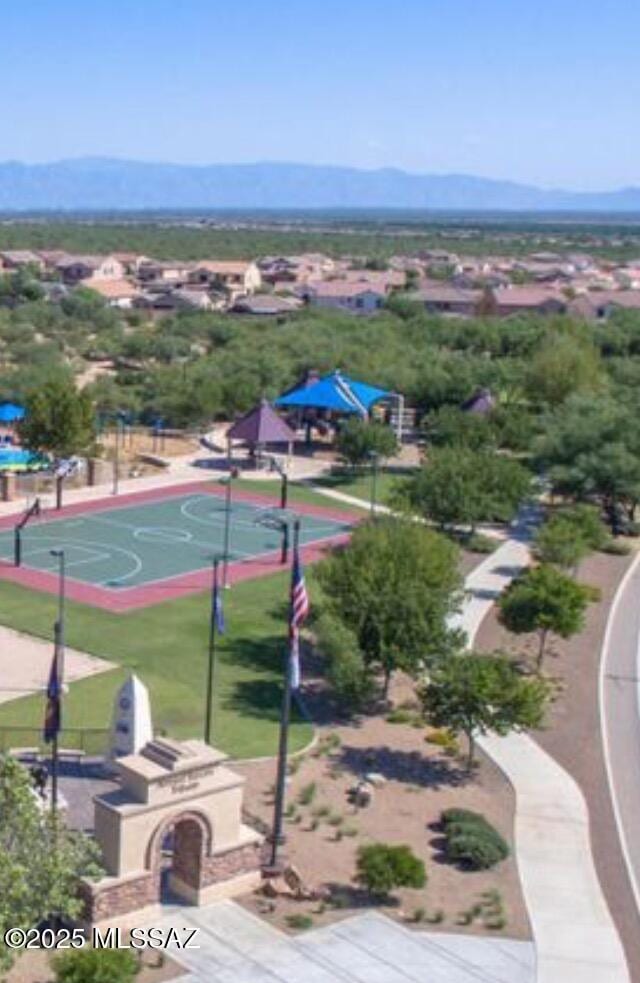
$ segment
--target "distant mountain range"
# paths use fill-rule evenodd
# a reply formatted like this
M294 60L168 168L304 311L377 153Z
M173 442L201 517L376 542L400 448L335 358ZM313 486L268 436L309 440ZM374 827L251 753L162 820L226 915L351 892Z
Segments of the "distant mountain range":
M513 211L640 212L640 187L595 193L546 190L517 183L458 174L442 175L412 174L395 169L365 170L344 167L283 163L219 164L200 166L141 162L98 158L84 158L44 164L0 163L0 212L55 210L308 209L409 209L459 211Z

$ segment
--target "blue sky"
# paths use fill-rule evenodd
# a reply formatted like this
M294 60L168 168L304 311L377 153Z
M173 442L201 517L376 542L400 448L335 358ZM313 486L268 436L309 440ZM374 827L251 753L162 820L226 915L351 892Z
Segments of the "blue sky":
M540 0L536 5L522 0L275 0L107 0L38 0L2 6L0 71L0 160L42 161L89 155L196 163L277 160L344 164L370 168L392 166L419 172L459 172L588 190L640 183L640 69L639 65L640 5L634 0Z

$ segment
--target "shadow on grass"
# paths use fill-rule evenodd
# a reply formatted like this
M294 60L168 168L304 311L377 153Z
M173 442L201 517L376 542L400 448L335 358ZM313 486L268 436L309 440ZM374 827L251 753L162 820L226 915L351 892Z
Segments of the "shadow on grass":
M390 748L386 746L368 747L355 747L343 744L336 763L359 777L371 771L388 778L425 788L438 789L442 787L460 787L467 783L472 776L464 769L452 761L425 756L418 751L409 752Z
M237 666L265 671L284 672L286 648L287 644L286 625L284 625L282 635L275 635L261 639L253 638L238 638L228 639L226 643L225 661L230 665Z
M280 718L282 699L282 686L279 682L271 680L250 680L240 681L235 684L231 693L223 702L224 708L234 713L238 716L248 718L258 718L263 721L278 723ZM291 707L291 721L299 723L304 721L293 700Z

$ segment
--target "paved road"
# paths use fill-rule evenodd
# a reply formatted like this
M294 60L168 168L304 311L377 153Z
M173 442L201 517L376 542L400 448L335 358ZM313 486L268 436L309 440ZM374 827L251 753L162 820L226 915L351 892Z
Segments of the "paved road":
M603 736L610 784L621 840L638 910L640 910L640 557L633 565L622 584L611 611L602 657L601 697Z

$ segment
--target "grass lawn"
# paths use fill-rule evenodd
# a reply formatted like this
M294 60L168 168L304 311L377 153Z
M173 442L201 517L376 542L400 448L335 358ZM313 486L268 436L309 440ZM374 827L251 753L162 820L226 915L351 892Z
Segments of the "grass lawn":
M315 485L332 489L370 502L372 491L372 477L371 473L358 474L341 474L326 475L314 480ZM406 473L394 473L382 470L378 474L376 482L377 486L376 490L377 500L379 504L389 504L392 491L406 483L410 476Z
M112 660L118 667L115 671L72 684L64 703L64 727L108 727L116 688L130 671L134 671L150 689L154 729L178 738L202 737L207 661L209 598L206 592L126 614L113 614L69 601L67 608L67 645ZM283 573L236 585L224 597L227 633L219 639L214 742L233 757L269 756L276 753L286 626L288 575ZM50 639L57 604L54 597L2 581L0 585L0 615L2 624ZM0 726L42 726L44 703L42 696L31 696L0 705ZM311 726L294 716L290 734L290 750L301 749L311 738ZM11 658L11 652L4 652L2 658Z
M288 503L290 507L299 504L316 505L333 510L354 514L358 511L347 504L332 499L302 485L291 482L288 488ZM258 494L274 497L275 501L279 502L281 483L279 478L259 480L243 478L238 481L238 488ZM314 482L319 485L324 484L324 479Z

